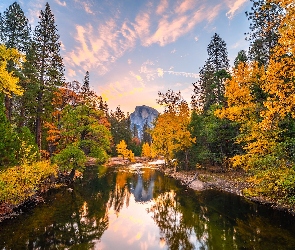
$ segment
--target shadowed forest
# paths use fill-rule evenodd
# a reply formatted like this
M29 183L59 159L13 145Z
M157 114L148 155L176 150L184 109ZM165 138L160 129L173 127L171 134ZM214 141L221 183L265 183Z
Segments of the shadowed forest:
M110 110L100 95L91 89L90 73L86 71L83 81L66 82L64 75L64 66L60 51L58 28L55 23L54 16L48 3L40 13L39 20L34 30L30 27L29 22L18 3L12 3L0 16L0 204L19 204L29 199L39 192L48 181L55 178L61 173L67 173L72 177L82 172L89 157L95 158L97 164L103 164L112 156L120 155L131 162L135 162L135 155L150 158L165 157L166 167L175 170L192 170L214 165L222 171L233 168L247 172L251 188L245 189L243 194L251 196L261 196L293 206L295 202L295 5L292 0L252 0L252 10L246 13L249 21L249 32L244 36L250 43L250 49L240 51L231 66L229 61L226 43L216 32L207 47L208 57L199 71L199 80L192 84L194 89L191 95L191 100L184 100L180 92L170 90L159 92L157 102L164 107L164 111L154 122L153 128L146 125L139 139L136 127L131 127L130 116L117 107L115 111Z

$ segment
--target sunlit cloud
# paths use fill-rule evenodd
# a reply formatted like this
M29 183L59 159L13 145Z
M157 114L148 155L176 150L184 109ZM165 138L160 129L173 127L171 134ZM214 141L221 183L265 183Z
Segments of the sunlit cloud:
M157 7L156 13L159 15L163 14L168 7L169 3L168 4L168 0L161 0L159 5Z
M199 40L198 36L195 36L194 40L197 42Z
M135 30L137 35L142 42L144 46L148 45L144 42L149 36L150 24L150 15L151 15L150 11L146 12L140 12L137 16L135 20L134 29Z
M82 67L84 71L94 69L101 75L102 75L109 71L108 66L119 58L128 50L135 46L135 35L133 30L124 22L120 28L114 19L110 19L103 24L95 27L91 24L87 24L86 26L76 25L76 32L75 39L77 44L74 49L65 56L65 60L70 67Z
M111 100L115 100L122 97L129 96L129 97L137 94L141 92L145 89L145 85L143 80L141 76L138 75L131 71L130 70L129 75L130 76L125 76L122 81L117 81L106 84L98 89L104 99L108 101Z
M60 42L60 46L61 50L65 51L66 50L65 47L64 43L61 41Z
M66 6L66 2L65 1L55 0L55 2L61 6L65 7Z
M216 19L220 12L222 8L223 4L219 4L215 6L207 13L209 13L207 17L207 19L210 23L211 22Z
M157 69L158 77L163 77L164 73L163 69L159 68Z
M128 59L127 62L130 66L132 64L132 60L130 59Z
M155 44L164 46L175 41L194 29L197 24L206 20L211 23L225 7L221 4L203 3L193 0L184 0L181 4L175 3L170 6L170 2L166 0L161 0L158 5L146 4L146 8L138 13L133 21L125 18L122 22L119 18L110 18L96 25L92 24L80 25L76 25L76 31L74 38L76 41L76 47L66 54L65 59L67 63L70 67L82 67L83 71L95 69L100 75L104 75L110 70L110 66L127 52L133 50L138 42L145 47ZM79 4L83 5L86 12L91 6L89 1L84 1L74 0ZM230 13L234 13L239 6L241 0L236 2ZM160 72L149 72L149 80ZM144 65L141 70L143 73L149 71L148 66ZM152 13L156 12L166 14L156 16ZM195 41L198 41L198 36L194 36ZM126 61L130 65L133 61ZM165 11L169 6L169 12ZM175 53L176 49L170 52Z
M40 13L40 11L45 9L45 0L38 0L36 1L30 1L29 4L27 3L29 7L28 9L28 13L27 17L30 22L30 23L32 26L33 29L37 24L39 19Z
M91 4L89 0L74 0L77 4L81 6L84 11L89 14L93 14L95 13L91 10L93 9L92 6L92 2Z
M173 55L176 51L176 49L173 49L171 52Z
M74 70L70 69L66 69L67 73L67 75L70 77L72 77L76 76L76 72Z
M187 11L192 9L196 6L197 2L198 1L192 0L184 0L178 7L177 5L176 11L175 9L176 13L183 13L187 12Z
M154 66L154 62L153 62L149 60L145 61L141 66L139 72L144 75L145 75L145 79L148 81L150 81L154 80L157 75L157 71Z
M232 19L237 11L248 1L246 0L227 0L228 7L231 9L226 13L226 16L230 19Z

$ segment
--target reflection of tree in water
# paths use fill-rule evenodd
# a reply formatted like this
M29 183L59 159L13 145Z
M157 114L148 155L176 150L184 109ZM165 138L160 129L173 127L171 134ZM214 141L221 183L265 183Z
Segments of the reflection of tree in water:
M115 186L113 190L111 191L110 192L110 197L107 206L109 210L112 206L116 213L119 213L122 208L124 208L123 207L125 203L127 208L129 206L130 194L128 186L128 182L127 182L131 175L131 173L125 172L118 172L116 176Z
M135 199L140 199L153 197L153 201L149 212L160 230L161 235L160 242L161 247L166 244L169 249L239 249L294 249L295 241L295 220L285 216L276 217L252 203L243 201L240 197L211 190L199 193L181 188L172 178L167 178L157 171L144 169L140 173L127 171L120 171L114 174L111 169L102 172L103 176L98 180L96 169L87 168L82 183L73 185L72 193L68 190L52 190L45 204L36 207L33 211L33 216L29 216L29 213L14 220L1 223L0 230L0 249L63 249L68 248L91 249L96 241L100 240L101 236L108 227L109 223L108 212L112 207L119 213L125 203L127 207L130 199L130 192L134 193Z
M157 224L160 229L161 234L163 235L161 239L163 242L163 238L165 238L166 243L170 249L194 249L193 245L190 241L190 235L192 234L193 228L185 224L183 220L183 215L181 211L180 206L175 198L176 194L172 191L159 195L155 200L155 204L150 208L149 212L153 212L153 218Z
M107 178L98 181L92 179L85 181L81 186L74 186L72 191L64 189L64 191L58 191L50 197L53 199L48 201L48 204L34 208L34 216L30 216L22 219L22 224L20 225L17 218L13 223L6 223L9 230L5 230L5 227L0 228L1 238L5 236L5 243L0 243L0 249L21 249L25 248L30 249L62 249L77 246L81 249L90 249L94 246L94 241L99 240L101 236L108 226L108 216L106 203L109 199L108 192L104 192L112 188L106 185Z

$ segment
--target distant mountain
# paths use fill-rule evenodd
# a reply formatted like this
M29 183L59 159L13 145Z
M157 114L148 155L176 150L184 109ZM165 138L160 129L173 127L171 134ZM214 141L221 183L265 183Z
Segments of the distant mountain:
M137 128L138 132L138 137L141 138L142 138L144 124L147 123L149 127L152 127L153 125L153 121L158 117L159 113L157 110L148 106L143 105L141 106L136 106L135 110L134 112L130 114L131 128L132 129L134 128L134 124Z

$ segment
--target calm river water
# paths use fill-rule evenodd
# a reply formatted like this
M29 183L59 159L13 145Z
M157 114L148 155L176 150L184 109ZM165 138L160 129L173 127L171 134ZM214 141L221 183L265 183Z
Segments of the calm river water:
M274 211L264 206L255 204L237 196L212 190L197 192L184 188L176 181L151 168L129 168L125 167L115 168L91 167L86 170L82 181L72 185L70 191L68 187L50 191L45 198L45 203L27 211L16 219L5 221L0 226L0 249L129 249L256 249L270 250L282 249L295 249L295 217L286 214Z

